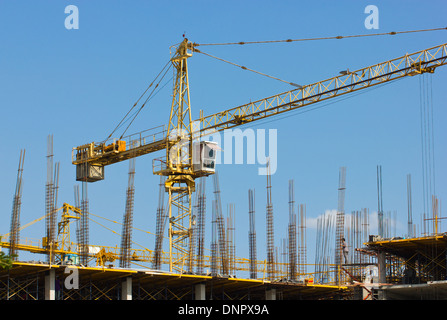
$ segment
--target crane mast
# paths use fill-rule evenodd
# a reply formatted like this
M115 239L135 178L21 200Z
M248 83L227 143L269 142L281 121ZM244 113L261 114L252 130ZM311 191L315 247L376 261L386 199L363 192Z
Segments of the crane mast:
M73 148L71 162L77 166L77 180L91 182L104 179L104 166L146 154L165 149L167 155L153 160L153 174L166 176L165 191L169 194L168 211L169 217L170 271L176 270L182 272L186 266L192 272L192 228L194 224L192 214L192 194L195 190L195 179L215 173L215 151L219 148L213 143L196 139L206 135L301 108L322 101L337 97L405 77L434 72L437 67L447 64L447 43L354 71L347 70L334 77L233 108L192 121L187 61L194 51L199 52L188 39L184 39L175 49L170 60L176 71L169 123L167 129L163 126L121 139L87 144ZM196 122L200 123L200 129L191 127Z
M195 178L193 170L192 135L192 128L187 59L192 56L188 40L184 39L175 52L171 60L176 73L170 116L167 130L165 167L153 173L167 176L165 183L165 189L168 194L168 205L169 229L168 233L169 239L170 271L177 270L182 272L182 266L186 265L189 271L192 271L192 248L191 244L192 234L192 194L195 190Z

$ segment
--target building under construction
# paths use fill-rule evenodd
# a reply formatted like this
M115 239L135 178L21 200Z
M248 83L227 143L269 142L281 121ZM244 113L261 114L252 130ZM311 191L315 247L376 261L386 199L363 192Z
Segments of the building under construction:
M326 80L307 85L294 85L296 89L207 116L202 115L194 122L191 116L187 60L195 53L205 54L198 45L186 39L172 49L170 62L147 89L156 88L168 70L173 67L175 77L170 117L167 125L118 139L112 138L113 131L106 141L85 144L73 148L72 162L76 167L76 180L81 182L81 189L75 187L75 204L58 205L59 165L53 163L53 136L48 136L46 197L44 215L33 222L45 221L45 234L34 244L19 236L27 225L21 226L20 216L25 150L20 155L9 233L1 237L0 247L8 250L12 265L0 270L0 300L11 300L263 300L349 299L356 300L391 299L447 299L446 264L447 235L439 227L440 215L436 195L424 194L431 206L424 212L424 228L417 237L412 224L411 199L411 176L408 180L409 232L405 237L398 237L392 232L381 202L381 167L377 166L378 232L374 235L369 228L369 208L360 208L349 215L345 213L346 167L340 167L338 187L338 207L335 215L324 215L318 219L316 243L309 243L306 232L307 205L295 202L294 180L289 181L289 222L285 231L274 225L274 203L269 161L266 166L266 192L261 194L267 205L260 214L256 206L254 189L247 192L249 230L242 231L236 228L234 221L235 205L228 204L226 218L221 198L221 188L216 167L216 154L220 149L216 142L205 140L208 135L298 109L329 99L409 76L424 76L447 64L447 43L354 71L345 72ZM89 211L88 184L104 179L105 167L123 161L130 161L120 247L109 247L90 243L90 222L95 214ZM135 163L134 158L159 151L166 154L153 160L153 173L160 176L159 195L155 226L155 248L132 248ZM249 257L237 257L235 234L248 233ZM265 218L265 244L258 244L255 219ZM40 254L46 259L36 261L24 261L19 258L22 251ZM308 245L315 245L315 264L307 260ZM205 229L206 224L211 224L211 242L206 244ZM205 183L213 183L213 195L206 195ZM286 233L279 244L275 237ZM203 249L209 245L209 254ZM193 123L201 123L198 129Z

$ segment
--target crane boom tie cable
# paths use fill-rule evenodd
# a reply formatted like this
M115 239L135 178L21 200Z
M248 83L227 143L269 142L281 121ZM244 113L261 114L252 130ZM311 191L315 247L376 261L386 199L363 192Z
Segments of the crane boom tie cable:
M170 60L169 60L155 78L145 90L134 104L126 114L121 120L115 128L109 135L105 140L105 141L109 139L115 132L123 123L130 113L137 105L142 98L153 85L154 83L163 72L168 65L170 64ZM157 83L157 84L155 88L157 88L159 84L163 78ZM153 92L154 91L152 91L151 96ZM147 103L147 98L146 101Z
M168 68L167 68L163 75L152 91L148 96L144 102L135 114L130 122L122 134L121 133L120 140L121 140L135 119L141 111L145 106L148 101L153 97L154 91L156 95L158 92L159 91L155 92L155 91L158 87L170 69L172 65ZM164 87L163 85L162 89Z
M366 34L358 35L337 36L327 37L306 38L298 39L272 40L262 41L231 42L225 43L208 43L202 44L194 43L192 47L203 46L212 46L233 45L256 44L276 43L308 41L321 40L343 39L350 38L368 37L375 36L390 35L394 35L412 33L427 32L434 31L447 30L447 26L442 28L437 28L416 30L402 31L395 32L395 31L383 33Z
M235 66L240 68L244 70L250 71L276 80L283 82L296 87L298 88L302 88L302 86L295 83L280 79L276 77L271 76L266 74L246 67L226 60L212 55L199 50L195 48L194 47L194 52L197 52L205 55L210 57L224 62Z

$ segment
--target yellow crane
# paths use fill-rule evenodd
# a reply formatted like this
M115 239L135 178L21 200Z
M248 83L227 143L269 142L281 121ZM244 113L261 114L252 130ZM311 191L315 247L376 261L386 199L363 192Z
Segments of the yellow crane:
M198 142L198 138L220 131L278 115L319 102L399 79L405 77L434 72L437 67L445 65L447 57L447 44L443 44L360 69L352 71L347 70L334 77L281 93L207 116L202 116L198 119L192 122L187 62L194 52L200 52L196 44L184 39L175 49L170 60L176 71L176 77L174 85L170 116L167 128L162 126L121 139L109 140L97 143L93 142L73 148L72 155L72 162L77 168L77 180L91 182L104 179L104 166L164 149L167 156L153 160L153 173L167 176L165 187L168 194L169 236L170 271L177 270L182 272L186 266L191 271L193 263L191 240L193 222L191 213L192 209L191 196L195 189L195 178L214 174L215 150L219 148L214 143L205 141ZM200 124L197 128L193 128L193 123Z

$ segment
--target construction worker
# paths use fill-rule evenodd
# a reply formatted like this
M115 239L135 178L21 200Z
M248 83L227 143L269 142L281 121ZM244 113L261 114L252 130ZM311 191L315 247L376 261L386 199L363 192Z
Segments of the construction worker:
M343 239L342 237L342 250L344 259L344 263L347 264L348 262L348 258L349 250L347 244L344 237Z

